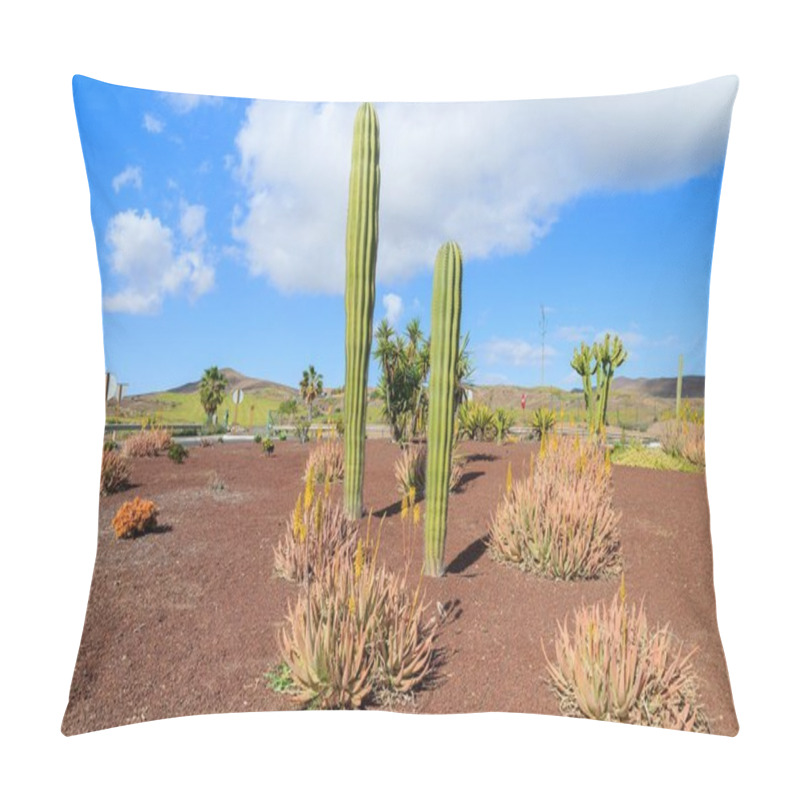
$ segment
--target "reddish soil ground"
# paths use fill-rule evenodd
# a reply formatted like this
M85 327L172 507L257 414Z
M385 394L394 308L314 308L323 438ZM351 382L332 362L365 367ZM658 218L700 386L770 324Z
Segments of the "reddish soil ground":
M86 619L62 730L69 735L147 720L195 714L293 709L291 697L270 690L263 675L279 663L278 635L289 601L297 596L299 587L273 576L273 547L283 533L299 492L309 445L277 443L275 456L266 458L256 444L226 444L194 448L181 466L164 457L134 460L131 488L100 500L98 548ZM533 445L462 444L468 458L460 491L451 498L446 546L447 576L422 581L432 614L438 601L448 612L437 642L444 658L433 682L400 710L421 713L505 711L559 714L557 701L546 683L542 643L551 657L557 625L582 601L610 600L618 590L618 580L569 583L544 580L492 561L483 540L504 487L508 461L517 477L527 471ZM622 555L628 599L644 601L650 623L666 623L687 648L698 648L693 660L699 680L699 693L713 734L734 735L738 729L716 617L705 476L614 466L613 475L614 504L621 512ZM379 517L385 514L379 553L398 570L403 562L403 526L392 468L400 450L388 441L368 441L365 503ZM115 540L110 521L122 502L137 495L154 500L160 509L158 531L130 540ZM422 532L417 530L409 575L419 575L422 558ZM215 491L209 485L221 479L225 490Z

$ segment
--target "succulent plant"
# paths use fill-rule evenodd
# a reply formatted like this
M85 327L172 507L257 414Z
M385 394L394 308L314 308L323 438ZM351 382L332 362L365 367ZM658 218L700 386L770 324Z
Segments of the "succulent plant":
M424 572L430 576L441 576L444 572L444 551L450 477L455 421L455 400L456 364L459 352L462 272L462 254L457 242L448 242L439 249L435 260L431 318L431 326L428 434L428 452L426 470L426 507Z
M356 520L363 515L363 484L366 429L367 387L375 293L375 274L378 239L378 216L380 179L379 156L379 131L377 115L371 104L363 104L357 111L354 127L346 238L346 276L345 299L346 324L345 343L345 398L344 402L345 444L344 508L349 519Z

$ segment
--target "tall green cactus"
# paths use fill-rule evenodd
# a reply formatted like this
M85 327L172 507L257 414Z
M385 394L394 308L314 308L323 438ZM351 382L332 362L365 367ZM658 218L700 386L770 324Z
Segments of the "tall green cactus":
M574 353L571 365L582 378L589 433L598 433L602 427L607 426L607 410L611 383L615 369L625 362L627 354L618 335L612 340L608 333L602 343L594 343L591 348L584 343ZM592 376L596 376L595 385L592 384Z
M459 351L462 272L462 254L457 242L448 242L439 249L435 260L431 314L428 444L425 497L426 502L424 569L426 575L437 577L444 574L444 555L450 474L455 422L455 396L456 368Z
M598 364L598 376L599 406L596 417L596 431L607 425L607 412L610 387L614 372L627 358L627 352L624 348L619 337L615 335L612 342L608 333L607 333L602 344L594 344L597 351L596 357Z
M345 305L346 319L345 350L344 453L345 463L344 486L344 509L349 519L356 520L363 515L363 485L366 430L367 388L375 293L375 274L378 239L378 217L380 178L379 157L379 129L376 111L366 102L357 111L354 126L346 238L346 272Z

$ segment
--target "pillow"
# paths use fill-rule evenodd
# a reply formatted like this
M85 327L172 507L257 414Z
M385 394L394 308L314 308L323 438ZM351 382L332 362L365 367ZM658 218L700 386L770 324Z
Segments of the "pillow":
M637 95L562 100L472 103L291 103L163 93L116 86L76 75L73 86L101 275L107 399L96 560L86 618L62 729L66 735L182 715L298 708L384 708L410 713L510 711L574 716L725 735L739 730L716 620L703 440L705 351L711 256L736 77Z

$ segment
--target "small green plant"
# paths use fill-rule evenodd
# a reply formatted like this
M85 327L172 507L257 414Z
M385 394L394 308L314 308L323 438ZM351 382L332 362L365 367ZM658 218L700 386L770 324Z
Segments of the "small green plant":
M286 662L282 662L263 675L269 688L276 693L287 694L297 693L292 676L291 670Z
M180 464L188 457L188 451L184 446L176 442L170 444L168 451L168 457L174 462Z
M262 442L263 436L262 438L261 434L256 434L254 437L254 443L257 444L261 444Z
M280 430L278 434L278 437L279 441L284 442L287 440L288 436L285 430Z
M263 453L268 456L273 455L275 448L274 443L272 439L267 437L261 441L261 445Z
M554 411L545 407L540 407L533 411L531 419L531 425L534 438L540 440L554 429L556 424L556 415Z
M502 408L494 410L494 430L495 438L498 444L502 443L508 436L512 425L514 417L512 413Z
M103 442L103 452L110 451L114 451L119 449L117 442L112 439L105 439Z
M302 443L306 443L309 441L310 425L309 421L301 417L296 417L294 424L294 430L296 438Z

